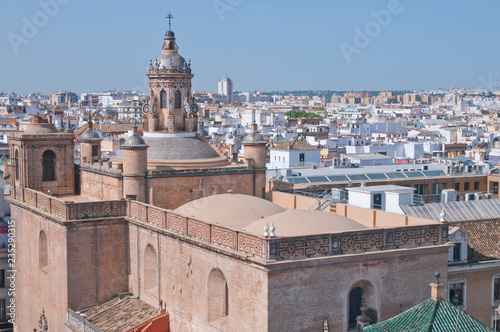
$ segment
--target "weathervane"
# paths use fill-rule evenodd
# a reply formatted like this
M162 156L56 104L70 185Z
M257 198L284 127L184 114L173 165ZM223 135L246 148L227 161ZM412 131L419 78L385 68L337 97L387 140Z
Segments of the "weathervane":
M171 13L169 9L169 13L167 17L165 18L168 18L169 22L169 31L171 31L171 19L175 18L171 15Z

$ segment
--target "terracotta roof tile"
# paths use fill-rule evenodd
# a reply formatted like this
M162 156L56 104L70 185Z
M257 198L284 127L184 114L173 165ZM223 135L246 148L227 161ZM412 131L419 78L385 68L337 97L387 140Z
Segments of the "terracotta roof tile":
M143 302L139 299L133 298L127 298L121 301L118 297L106 302L83 313L87 316L87 320L100 329L105 332L108 331L126 331L133 328L158 315L159 313L158 309L151 306Z

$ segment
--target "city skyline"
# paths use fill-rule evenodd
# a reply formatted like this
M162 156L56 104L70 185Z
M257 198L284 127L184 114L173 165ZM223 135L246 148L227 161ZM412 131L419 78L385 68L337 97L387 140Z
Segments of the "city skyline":
M399 1L359 1L354 4L343 1L312 6L296 1L281 1L270 3L220 0L192 5L177 2L165 3L154 1L147 6L141 3L117 6L118 2L104 4L89 0L84 4L68 0L42 0L5 4L0 26L3 35L0 42L3 52L0 63L3 79L0 85L0 91L21 93L69 90L79 93L87 91L126 90L147 91L144 84L149 61L156 56L163 37L162 31L168 31L167 17L170 7L174 18L171 29L176 33L180 54L191 61L194 74L193 91L217 91L217 82L224 76L231 77L238 91L329 90L414 90L447 88L451 85L470 88L496 89L498 75L497 55L500 47L494 44L494 11L490 3L460 3L445 1L439 3Z

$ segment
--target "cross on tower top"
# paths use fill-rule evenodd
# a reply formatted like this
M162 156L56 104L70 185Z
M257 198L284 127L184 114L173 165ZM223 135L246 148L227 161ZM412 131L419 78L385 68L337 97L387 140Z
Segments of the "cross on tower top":
M172 16L170 10L169 13L167 17L165 18L168 18L169 22L169 31L171 31L171 19L175 18Z

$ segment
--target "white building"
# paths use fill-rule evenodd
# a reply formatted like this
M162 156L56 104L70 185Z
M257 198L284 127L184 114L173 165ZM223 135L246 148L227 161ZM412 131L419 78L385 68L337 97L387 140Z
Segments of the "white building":
M270 149L270 162L268 166L269 169L281 169L294 167L319 165L321 160L321 150L296 137L295 137L289 142L281 143L276 145Z
M413 204L413 195L415 188L393 185L382 185L378 186L373 186L348 188L349 194L349 204L363 208L372 209L377 209L393 213L404 214L404 213L400 206L403 205L409 205Z
M224 102L228 104L232 103L233 101L233 83L231 79L227 77L223 77L221 81L218 82L218 94L219 96L223 96L225 97Z

